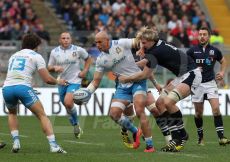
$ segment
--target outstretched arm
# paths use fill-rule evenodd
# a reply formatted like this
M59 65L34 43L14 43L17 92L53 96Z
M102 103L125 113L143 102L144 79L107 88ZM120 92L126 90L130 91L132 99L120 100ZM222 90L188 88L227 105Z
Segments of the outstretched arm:
M137 73L131 76L120 76L118 77L119 81L120 82L122 83L135 82L145 79L149 78L152 73L152 69L147 67L146 65L144 69L143 70L143 71Z
M159 85L155 79L155 77L153 73L152 72L149 78L149 79L153 84L160 94L161 90L162 92L162 86L161 88L160 83Z
M137 62L136 63L138 67L143 68L144 68L148 61L146 60L148 59L143 59Z
M47 83L48 84L54 85L57 84L62 85L66 85L67 83L65 80L61 79L56 79L50 75L50 74L46 68L42 68L38 70L38 72L43 81Z

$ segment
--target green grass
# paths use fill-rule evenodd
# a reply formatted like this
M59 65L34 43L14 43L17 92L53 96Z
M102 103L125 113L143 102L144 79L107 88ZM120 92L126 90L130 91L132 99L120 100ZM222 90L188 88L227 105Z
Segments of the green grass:
M46 162L44 161L63 162L71 161L104 162L140 162L144 161L159 162L205 162L203 161L212 162L225 162L229 161L230 150L230 146L222 147L218 145L218 141L214 126L212 117L204 117L204 125L205 133L204 131L206 145L202 147L196 145L197 138L196 135L196 130L192 116L185 116L184 119L187 130L190 136L190 138L183 151L179 153L164 153L159 151L164 144L164 139L155 124L154 120L150 118L155 146L156 146L157 152L153 153L145 153L143 152L145 145L143 141L140 147L136 150L128 149L123 146L121 140L119 127L108 117L80 117L81 123L84 130L84 134L81 139L75 139L72 133L72 127L70 127L68 122L67 117L49 117L54 124L57 142L68 152L66 155L49 153L49 146L46 139L41 130L39 123L35 117L19 117L20 125L20 134L24 135L21 139L21 149L19 153L15 154L11 153L11 143L12 143L7 123L7 117L0 117L0 138L7 142L7 146L3 149L0 150L0 161L8 162L13 161L27 162L37 161ZM225 135L230 138L230 127L228 123L230 123L230 117L224 117L225 129Z

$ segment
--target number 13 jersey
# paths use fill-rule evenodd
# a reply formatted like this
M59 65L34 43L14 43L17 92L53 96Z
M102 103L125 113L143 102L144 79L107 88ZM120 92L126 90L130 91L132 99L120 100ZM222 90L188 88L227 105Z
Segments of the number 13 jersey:
M24 49L22 50L17 52L10 57L8 67L7 76L3 87L7 86L18 85L25 85L31 87L32 85L32 83L33 73L37 70L44 68L46 68L46 64L45 61L41 55L34 51L29 49Z

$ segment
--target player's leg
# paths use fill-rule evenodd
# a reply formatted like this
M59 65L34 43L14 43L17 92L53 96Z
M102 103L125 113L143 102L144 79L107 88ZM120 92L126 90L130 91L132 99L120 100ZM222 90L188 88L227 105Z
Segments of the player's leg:
M136 113L136 116L139 118L140 122L141 129L143 133L145 139L146 145L145 153L146 152L154 152L155 150L153 144L152 135L150 125L147 117L144 111L146 102L146 97L145 95L136 93L134 96L134 105ZM134 148L138 148L140 144L140 141L141 131L134 136L134 145L133 143Z
M112 102L111 107L109 113L110 117L123 128L129 131L133 134L136 134L138 130L133 124L127 116L123 115L122 114L124 110L129 103L129 101L121 100L117 99L113 99ZM130 145L129 148L132 148Z
M201 146L205 145L204 144L203 129L203 120L202 116L203 118L204 102L204 98L207 94L206 93L206 89L203 87L204 83L202 83L198 88L197 86L195 93L193 93L191 97L192 97L192 101L194 105L195 109L195 112L194 121L197 128L198 141L197 144Z
M58 145L57 145L53 131L52 125L49 119L46 115L43 107L36 94L31 87L23 86L17 86L17 89L15 89L17 93L15 94L23 104L26 107L33 113L36 115L36 116L40 121L42 129L45 134L46 135L50 145L50 150L51 152L62 153L67 153Z
M122 115L123 112L126 107L129 103L129 101L121 100L117 99L113 99L112 102L111 107L109 113L109 115L113 121L114 120L117 123L122 127L123 127L127 130L128 130L133 133L136 133L137 131L137 129L130 120L129 118L124 115Z
M160 116L160 112L159 111L156 107L156 102L154 97L152 93L150 92L152 91L149 91L147 92L146 107L149 111L154 117L158 126L161 130L162 133L165 138L166 143L167 145L172 138L171 139L171 135L167 124L167 119L163 119L158 116Z
M128 130L124 127L122 127L121 130L121 134L124 145L128 148L133 148L133 144L129 137L128 132ZM130 103L125 110L124 109L123 115L129 118L131 122L133 122L135 115L133 107L133 103Z
M54 133L53 132L53 128L51 123L49 119L46 115L43 107L40 101L37 101L29 108L31 112L33 112L39 120L41 124L42 129L48 140L50 146L50 150L51 152L62 153L66 153L66 151L61 148L56 142Z
M144 152L155 152L155 149L153 145L152 135L150 126L149 121L145 113L146 97L147 96L146 91L147 91L146 80L141 80L143 81L134 84L132 88L133 97L133 101L136 114L137 117L139 118L141 127L145 140L146 146L146 150L145 148ZM134 148L135 148L139 147L140 143L140 137L141 133L139 130L139 133L137 133L134 139Z
M175 89L170 92L164 99L165 105L167 109L170 114L170 121L168 126L169 126L171 133L172 137L172 141L169 144L162 148L162 151L179 151L182 149L183 149L184 144L188 139L188 135L184 127L183 119L182 118L182 114L180 110L176 105L177 102L190 94L190 86L184 83L181 83L177 85Z
M216 130L219 140L219 144L225 146L226 144L230 144L230 140L225 137L224 134L224 129L222 116L220 112L219 105L219 99L217 98L213 98L209 99L210 104L212 108L212 111L214 119L214 123Z
M5 87L2 89L3 97L5 101L6 107L7 107L9 112L8 117L8 121L9 129L10 129L13 141L12 152L16 153L20 150L21 146L20 147L19 132L18 127L17 112L17 108L18 98L14 95L16 91L15 86L8 86L10 87Z
M20 147L19 132L18 126L19 124L17 118L17 109L16 107L14 108L8 109L9 111L8 120L8 124L10 129L11 135L13 139L13 143L12 152L16 153L20 150L21 146Z
M203 129L203 117L202 119L203 115L204 103L202 102L193 102L195 109L195 114L194 118L195 124L197 128L198 141L198 145L203 146L204 144Z
M76 106L74 105L73 98L73 92L80 88L80 84L71 84L67 86L60 86L58 87L61 100L66 109L67 113L69 117L69 120L71 124L74 128L74 134L76 138L80 138L80 137L83 133L82 129L80 128L79 121L78 119Z
M159 112L159 116L156 119L156 120L158 124L158 125L163 126L163 127L167 125L170 132L170 124L172 124L170 119L170 115L167 109L166 108L165 101L164 103L164 98L168 95L171 90L175 88L175 85L179 84L179 80L178 83L175 80L173 81L177 83L171 83L173 82L168 83L162 91L160 95L156 101L156 106ZM169 143L170 142L172 137L170 135L168 139L167 137L166 143ZM168 134L167 129L166 129L165 133ZM171 135L171 132L170 133Z

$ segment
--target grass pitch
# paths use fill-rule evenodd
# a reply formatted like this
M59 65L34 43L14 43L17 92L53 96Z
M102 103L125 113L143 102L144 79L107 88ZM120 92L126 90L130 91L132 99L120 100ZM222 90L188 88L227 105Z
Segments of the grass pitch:
M230 158L230 145L224 147L219 145L213 122L213 117L204 117L204 128L205 146L196 146L197 139L195 125L193 120L193 116L185 116L184 118L185 126L190 136L189 140L185 146L184 150L178 153L166 153L160 152L160 148L164 145L164 138L161 134L152 117L150 117L150 121L152 128L154 142L157 152L153 153L144 153L143 151L145 147L143 140L139 149L135 150L125 148L121 140L120 131L119 127L108 117L81 117L80 120L84 133L81 139L75 139L75 138L72 132L72 128L69 124L67 117L49 117L53 123L57 141L68 153L66 155L60 154L49 153L49 146L46 138L42 132L38 120L34 117L19 117L20 127L21 151L16 154L11 153L12 142L7 123L7 117L0 117L0 138L7 142L7 146L3 149L0 150L0 161L5 162L15 161L26 162L40 161L41 162L66 162L70 161L89 162L135 162L144 162L148 161L155 162L205 162L203 161L212 162L228 162ZM225 135L230 138L230 117L224 117Z

